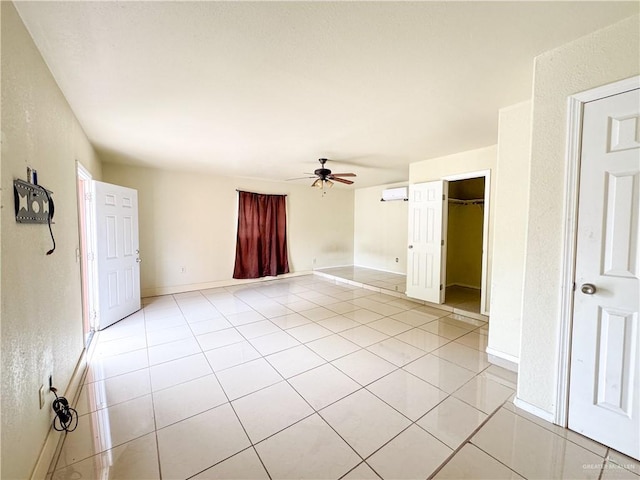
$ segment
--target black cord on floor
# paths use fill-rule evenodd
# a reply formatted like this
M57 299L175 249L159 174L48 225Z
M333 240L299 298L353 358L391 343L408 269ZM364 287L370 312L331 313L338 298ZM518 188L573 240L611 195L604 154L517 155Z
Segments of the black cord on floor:
M59 397L57 394L57 390L54 386L49 389L57 397L53 402L52 407L56 415L53 421L53 428L57 431L73 432L77 428L78 422L78 416L77 411L69 406L69 403L65 397ZM55 425L57 421L59 425Z

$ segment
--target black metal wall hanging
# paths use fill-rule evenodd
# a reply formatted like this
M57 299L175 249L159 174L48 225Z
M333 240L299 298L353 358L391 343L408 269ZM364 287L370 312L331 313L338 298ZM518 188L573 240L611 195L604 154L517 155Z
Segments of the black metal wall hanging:
M14 194L16 222L21 223L42 224L46 224L53 218L54 212L54 204L51 196L53 192L45 189L41 186L18 179L14 181Z

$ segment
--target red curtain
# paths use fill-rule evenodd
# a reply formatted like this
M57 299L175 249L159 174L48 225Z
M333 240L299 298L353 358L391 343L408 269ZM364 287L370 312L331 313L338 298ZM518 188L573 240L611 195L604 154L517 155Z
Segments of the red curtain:
M242 279L257 278L267 276L274 276L289 272L286 237L286 195L268 195L239 191L239 213L235 264L233 278Z

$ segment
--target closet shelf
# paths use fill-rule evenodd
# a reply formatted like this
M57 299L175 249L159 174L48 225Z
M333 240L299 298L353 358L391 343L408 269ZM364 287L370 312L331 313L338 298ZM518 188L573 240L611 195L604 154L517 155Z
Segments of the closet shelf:
M477 199L473 199L465 200L453 198L449 198L448 201L450 203L462 205L480 205L484 204L484 199L481 198Z

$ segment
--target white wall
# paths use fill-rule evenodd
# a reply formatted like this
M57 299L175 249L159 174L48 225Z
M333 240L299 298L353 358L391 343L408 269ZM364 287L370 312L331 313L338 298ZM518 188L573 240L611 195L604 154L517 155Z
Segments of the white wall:
M640 17L636 15L609 27L593 33L536 58L534 76L530 187L524 298L518 399L551 414L555 413L556 379L558 368L558 334L560 315L563 215L564 196L567 99L572 94L640 74L640 40L639 29Z
M395 201L381 202L382 191L388 188L406 186L406 182L358 189L355 191L354 224L354 264L360 266L392 272L406 274L408 222L408 202L402 201Z
M436 180L449 176L486 170L490 170L492 175L496 173L497 147L493 146L462 152L447 156L430 159L410 164L409 177L412 184ZM492 252L494 223L494 213L495 195L493 185L490 184L489 213L489 230L487 242L488 253L487 264L487 291L484 293L488 307L490 303L491 293L490 287L491 277Z
M495 182L495 228L494 233L491 314L488 346L492 354L511 361L518 361L520 354L520 337L522 312L529 183L531 123L531 101L501 109L499 115L498 155Z
M55 385L64 393L83 349L80 270L75 251L79 247L76 192L76 159L82 162L96 177L100 177L100 164L69 107L23 25L11 2L1 2L2 134L2 153L1 284L2 336L1 340L2 436L2 479L29 479L51 425L51 393L47 397L47 408L39 410L39 389L51 372ZM46 225L17 224L14 217L13 179L25 179L27 165L38 170L40 183L52 191L55 204L54 232L57 248L51 256L44 255L51 247L51 239Z
M455 285L480 289L482 276L482 243L484 219L484 207L480 205L449 203L448 208L447 239L447 255L446 286Z
M334 187L324 195L317 189L288 182L273 182L127 166L106 162L103 167L104 181L138 189L141 263L141 287L144 296L197 289L232 282L235 253L237 222L237 189L264 193L287 194L288 240L290 272L310 271L314 268L353 264L353 225L354 209L352 189ZM180 273L183 265L187 273Z

